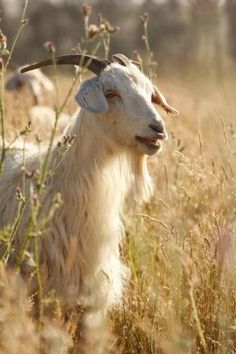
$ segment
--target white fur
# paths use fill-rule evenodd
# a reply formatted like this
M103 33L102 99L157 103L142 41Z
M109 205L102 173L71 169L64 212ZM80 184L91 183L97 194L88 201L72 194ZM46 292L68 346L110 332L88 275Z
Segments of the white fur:
M19 68L13 73L7 81L5 86L8 91L18 91L25 87L28 87L33 96L34 101L34 105L28 109L28 113L32 126L34 133L37 129L37 134L40 138L44 138L49 139L55 122L55 110L49 107L42 104L43 99L43 95L42 89L53 93L55 89L53 84L47 76L39 69L29 72L23 74L20 72L21 68ZM58 127L57 131L62 132L68 123L70 118L69 114L61 113L58 122Z
M29 109L29 115L30 121L32 124L32 129L35 134L36 132L38 136L42 138L49 139L55 122L55 110L47 106L41 105L35 105ZM63 131L70 120L70 116L68 114L64 113L60 113L60 114L57 125L57 131L62 132L64 132Z
M19 90L23 88L24 87L28 87L32 93L36 105L37 104L42 100L42 88L50 92L54 92L54 86L53 84L45 74L39 69L36 70L31 72L24 73L24 74L20 73L20 69L19 67L11 76L7 81L5 86L7 90L11 91L14 90Z
M120 300L122 293L122 285L127 276L127 271L120 259L119 248L123 232L121 218L123 202L128 192L132 189L137 200L147 200L152 190L151 183L146 164L146 154L154 154L154 150L136 140L134 136L155 137L155 133L148 124L164 124L151 101L153 86L149 79L142 74L137 67L132 64L126 67L113 63L99 76L86 81L81 87L76 97L82 108L66 128L64 135L77 135L71 148L67 151L59 164L55 162L60 154L56 145L53 149L50 166L53 173L46 183L46 190L41 201L42 207L39 218L48 214L55 194L60 192L63 202L49 222L39 241L40 266L43 277L43 285L45 292L55 289L65 309L72 308L78 303L105 311ZM0 178L0 228L11 222L16 214L18 203L15 196L17 186L22 186L21 177L21 159L15 156L6 158L4 174ZM26 210L14 241L16 252L24 240L24 232L30 212L30 205ZM43 153L28 157L26 161L27 170L39 169L39 162ZM116 91L119 95L112 98L105 98L106 91ZM31 180L27 178L26 185L27 193L30 193ZM26 267L23 271L28 272Z

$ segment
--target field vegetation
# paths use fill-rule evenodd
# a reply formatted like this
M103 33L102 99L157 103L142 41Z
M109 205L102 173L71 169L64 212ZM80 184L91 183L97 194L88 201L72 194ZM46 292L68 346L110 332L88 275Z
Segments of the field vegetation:
M154 195L146 205L139 205L129 196L124 211L125 234L120 254L130 269L130 282L126 286L123 304L109 313L107 326L109 334L104 353L141 354L155 353L175 354L206 353L227 354L236 352L236 180L236 130L235 109L236 95L235 86L236 76L231 65L220 77L214 70L214 64L209 72L193 68L183 76L173 70L160 77L148 41L148 17L140 18L144 28L144 46L148 50L143 60L144 68L150 76L156 70L155 81L169 99L182 113L177 117L169 117L160 111L165 120L169 137L161 153L148 159L154 186ZM7 264L17 219L14 224L0 232L1 241L7 246L0 263L0 354L29 353L73 353L76 347L76 325L79 314L75 311L65 323L59 307L52 318L48 318L44 310L51 298L42 296L40 317L36 320L32 316L32 300L28 296L18 268L9 271ZM31 94L26 88L23 93L9 93L4 90L4 82L10 73L6 65L9 54L1 37L2 54L1 69L1 125L2 147L7 151L9 142L18 134L25 141L46 141L43 136L37 137L37 126L29 127L28 109L32 104ZM52 68L50 75L54 76L57 87L57 98L44 95L44 103L55 107L55 122L60 118L60 108L71 115L76 108L74 100L76 85L70 86L75 77L78 83L83 72L69 73L63 69L58 70L56 78ZM105 56L109 54L109 44L114 28L101 18L104 32L98 35L97 42L91 42L85 30L84 48L95 50L98 42ZM39 207L35 201L30 237L41 237L34 219ZM36 253L29 255L25 248L23 256L29 259L40 279ZM25 202L23 191L15 191L21 208ZM44 163L38 177L43 192L43 182L42 173L46 174ZM49 55L55 55L54 49L47 44ZM51 142L59 138L53 132ZM20 24L25 24L25 13Z

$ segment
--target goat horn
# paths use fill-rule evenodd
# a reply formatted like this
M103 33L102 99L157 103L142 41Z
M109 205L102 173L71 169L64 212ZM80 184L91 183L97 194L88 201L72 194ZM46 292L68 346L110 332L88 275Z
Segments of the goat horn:
M130 59L127 58L127 57L122 54L116 54L112 56L113 60L119 63L120 65L127 66L131 63L139 67L141 66L140 63L140 62Z
M94 56L83 54L79 54L75 55L67 55L59 56L27 66L21 69L21 73L22 73L36 69L42 67L50 65L62 65L67 64L74 65L78 65L86 67L90 70L97 75L99 75L110 63L110 62L104 59L100 59Z
M121 54L114 54L112 57L113 60L124 66L128 66L130 63L130 61L125 55Z
M168 104L164 96L155 85L154 87L154 92L152 96L152 102L157 104L161 106L165 109L167 113L169 113L173 115L178 115L179 113L180 112Z

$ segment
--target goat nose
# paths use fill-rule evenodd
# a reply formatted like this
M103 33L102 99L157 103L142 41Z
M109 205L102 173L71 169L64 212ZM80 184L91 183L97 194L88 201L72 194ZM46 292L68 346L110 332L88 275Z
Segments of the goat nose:
M155 122L155 124L150 124L149 127L156 132L157 138L162 139L167 139L167 134L165 130L164 123L161 121L157 121L159 122Z
M150 124L150 127L154 130L159 133L163 133L165 130L164 124L162 120L158 120L157 122L157 120L152 124Z

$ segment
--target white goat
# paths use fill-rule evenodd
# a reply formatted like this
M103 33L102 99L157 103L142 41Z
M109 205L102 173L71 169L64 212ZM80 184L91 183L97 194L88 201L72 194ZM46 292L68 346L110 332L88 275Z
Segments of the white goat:
M53 93L55 90L54 86L50 79L39 69L32 72L21 73L19 68L12 74L5 84L5 88L9 91L21 91L24 87L28 87L33 96L34 105L28 109L28 113L30 121L34 130L37 130L37 135L44 138L48 139L50 137L51 131L54 125L55 119L55 111L50 107L42 105L43 100L42 89ZM70 116L65 113L61 113L58 122L58 131L61 133L69 122Z
M44 74L42 72L39 68L33 72L29 73L28 72L23 74L20 72L21 68L19 68L13 73L7 81L5 85L5 88L9 91L14 91L23 89L24 87L28 87L32 94L34 99L34 103L35 105L40 103L42 99L42 89L45 89L46 91L53 92L54 90L54 86L50 79Z
M45 185L46 190L41 201L40 218L48 214L55 194L60 193L64 202L55 213L39 241L39 251L40 267L45 291L55 290L65 310L72 308L77 304L82 304L104 315L110 307L121 299L123 282L127 276L127 272L119 257L119 246L122 235L122 223L120 217L124 200L128 192L133 188L137 199L147 200L152 190L151 181L146 164L146 155L152 155L161 150L161 140L168 138L164 123L151 102L159 103L167 112L178 113L166 101L157 89L143 73L122 54L113 55L113 63L95 57L83 56L83 64L98 75L82 83L76 97L81 109L66 128L65 134L77 137L56 169L54 163L58 153L58 147L54 146L50 163L51 174ZM10 223L16 215L18 203L15 197L16 188L21 186L21 167L19 162L6 159L4 173L0 178L0 229ZM30 205L25 212L14 241L16 255L24 239L24 233L30 213ZM54 58L56 64L81 64L81 55ZM31 171L39 167L39 161L42 156L34 155L26 159L27 170ZM24 70L30 70L40 66L52 64L50 60L30 66ZM27 193L30 193L30 180L27 180ZM23 267L23 273L27 272L27 267Z
M32 124L33 131L40 137L47 139L49 139L55 122L55 110L52 108L47 106L41 105L36 105L34 106L29 108L29 117L30 121ZM57 125L57 131L61 134L68 123L69 123L70 119L70 115L65 113L60 113L60 114Z

